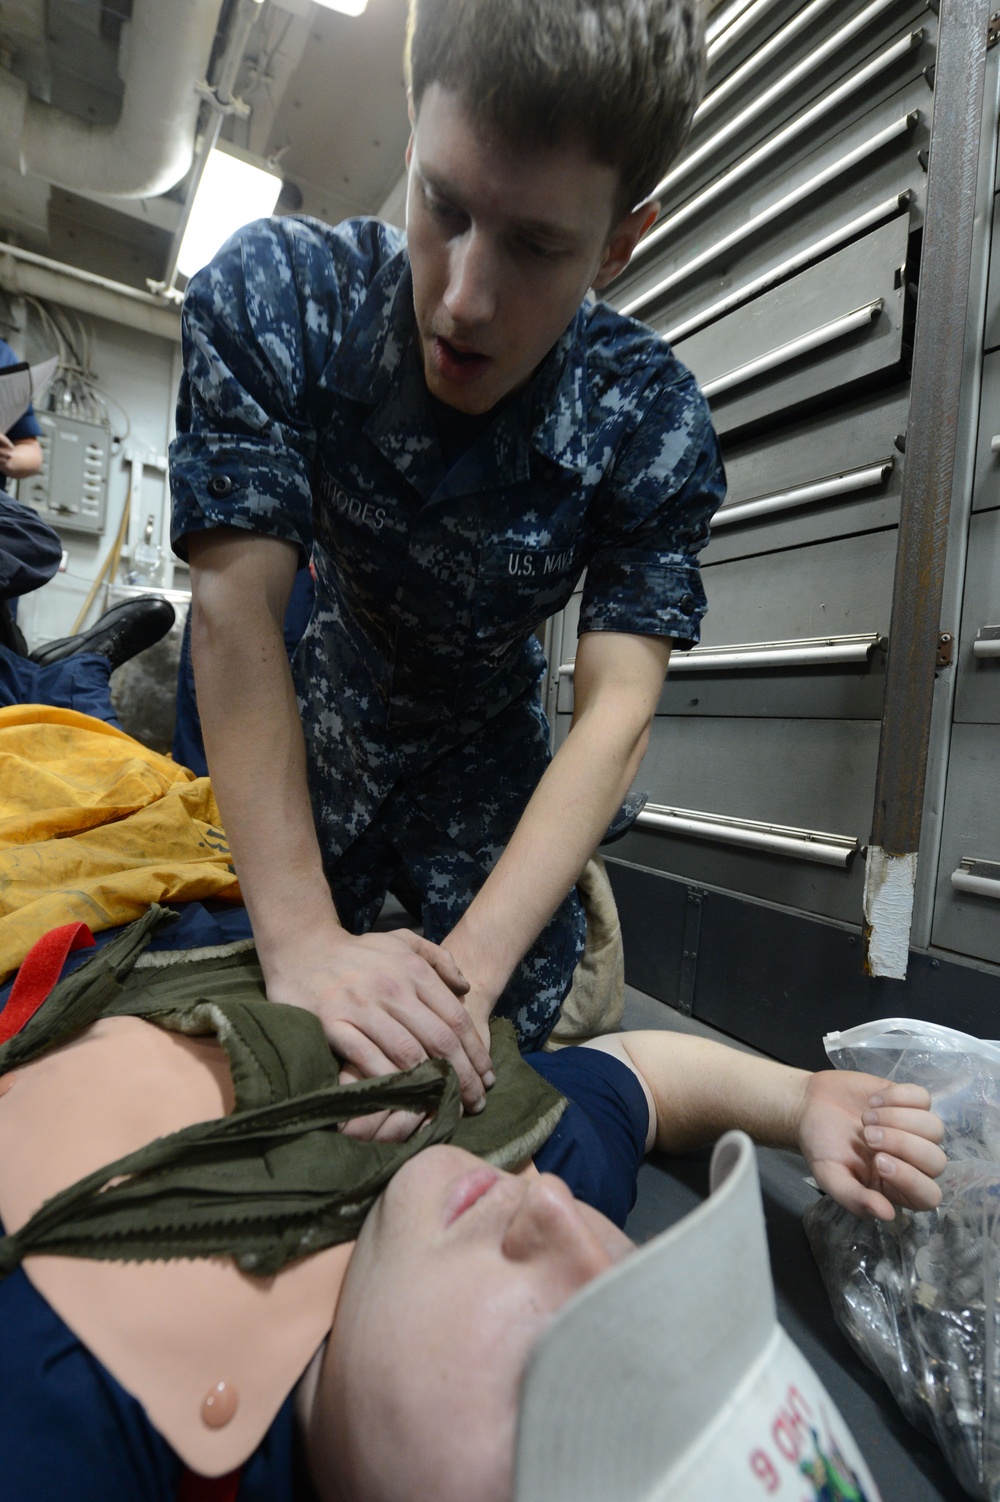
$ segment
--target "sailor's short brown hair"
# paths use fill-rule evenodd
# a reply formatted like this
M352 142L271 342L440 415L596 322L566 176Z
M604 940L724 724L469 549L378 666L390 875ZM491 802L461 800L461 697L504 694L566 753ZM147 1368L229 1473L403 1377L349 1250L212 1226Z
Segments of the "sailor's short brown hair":
M681 150L704 82L704 41L698 0L410 0L405 63L408 88L417 114L426 89L433 83L458 94L477 128L516 150L580 140L594 159L618 169L620 178L619 214L648 199Z

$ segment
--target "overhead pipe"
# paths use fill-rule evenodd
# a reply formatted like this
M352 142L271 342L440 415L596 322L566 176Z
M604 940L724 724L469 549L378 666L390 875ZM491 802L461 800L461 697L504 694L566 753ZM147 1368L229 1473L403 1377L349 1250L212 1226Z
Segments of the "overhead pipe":
M24 98L19 150L20 169L73 192L99 192L112 197L136 198L160 196L182 180L191 166L201 97L197 89L207 72L221 9L221 0L135 0L129 36L129 57L120 117L113 127L89 125L37 99ZM8 96L15 85L8 74L4 81Z
M178 309L162 299L128 286L17 247L0 244L0 288L14 295L37 297L179 343L181 335Z

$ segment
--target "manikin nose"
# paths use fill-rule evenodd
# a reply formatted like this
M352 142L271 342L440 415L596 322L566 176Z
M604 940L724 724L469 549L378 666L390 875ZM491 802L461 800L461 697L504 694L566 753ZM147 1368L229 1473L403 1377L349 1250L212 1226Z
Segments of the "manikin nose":
M446 308L457 329L470 329L490 323L496 314L497 302L497 270L494 257L484 238L471 230L453 243L449 267L449 283L444 299Z
M573 1282L581 1284L611 1266L613 1258L581 1215L571 1192L561 1180L549 1174L529 1180L521 1202L507 1229L503 1244L504 1255L514 1261L547 1258Z

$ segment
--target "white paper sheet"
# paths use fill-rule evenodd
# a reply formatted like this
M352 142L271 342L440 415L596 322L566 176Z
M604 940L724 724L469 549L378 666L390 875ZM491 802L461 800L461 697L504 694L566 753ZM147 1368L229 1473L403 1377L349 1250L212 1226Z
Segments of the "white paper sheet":
M34 366L17 365L0 369L0 432L6 434L23 415L34 399L38 397L54 376L58 367L58 357L53 357Z

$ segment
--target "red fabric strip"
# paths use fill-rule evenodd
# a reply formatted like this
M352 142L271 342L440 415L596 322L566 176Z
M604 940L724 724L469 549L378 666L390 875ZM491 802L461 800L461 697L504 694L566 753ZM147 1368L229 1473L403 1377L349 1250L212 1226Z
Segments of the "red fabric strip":
M208 1478L201 1476L186 1468L181 1477L176 1502L236 1502L242 1471L242 1466L220 1477Z
M0 1045L16 1035L50 994L58 980L67 957L72 950L91 947L96 943L89 928L84 922L75 922L50 931L32 946L21 965L6 1005L0 1013Z

